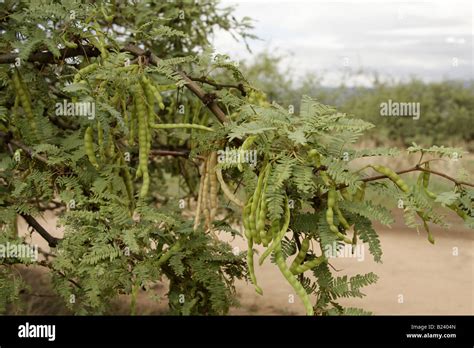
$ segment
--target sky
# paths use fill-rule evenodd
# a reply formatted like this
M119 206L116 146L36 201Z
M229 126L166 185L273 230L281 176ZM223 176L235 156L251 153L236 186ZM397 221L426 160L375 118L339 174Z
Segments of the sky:
M472 0L389 1L367 1L267 0L222 0L221 6L236 5L235 17L240 18L247 16L255 20L253 33L261 39L248 42L253 53L247 52L243 43L235 41L228 33L222 31L215 33L214 44L217 52L229 54L233 60L251 60L255 54L266 50L286 57L282 63L282 69L290 65L298 77L311 72L324 77L323 85L337 86L345 74L362 69L363 73L354 75L347 83L358 85L370 85L372 72L376 72L384 79L405 80L415 75L425 81L438 81L448 79L473 79L473 58L474 8Z

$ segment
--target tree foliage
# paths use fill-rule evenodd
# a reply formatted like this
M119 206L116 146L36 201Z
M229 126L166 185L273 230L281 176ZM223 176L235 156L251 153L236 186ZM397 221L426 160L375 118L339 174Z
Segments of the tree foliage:
M439 204L453 210L472 227L472 185L460 179L449 178L456 184L452 192L439 193L429 192L429 159L408 170L421 172L417 185L406 189L395 174L368 177L369 167L356 170L349 163L356 158L398 154L394 149L355 150L354 144L372 125L304 95L297 112L267 100L264 93L254 87L228 56L214 54L207 44L215 25L248 38L249 20L235 21L229 9L219 10L216 2L161 1L113 2L100 4L77 1L6 1L1 7L0 76L1 85L0 128L1 143L0 166L1 243L26 243L17 233L17 216L22 216L49 243L54 259L43 261L4 257L1 264L0 311L16 299L23 285L12 267L17 264L39 264L50 268L55 290L76 314L105 313L111 300L120 294L131 295L131 313L135 313L138 290L149 290L154 283L168 280L170 314L225 314L235 302L234 280L248 277L257 286L253 268L252 245L262 243L302 299L315 294L315 301L307 303L307 314L365 314L363 310L341 307L338 298L363 296L361 288L377 281L376 274L335 277L331 272L327 251L365 242L376 261L382 261L382 248L371 221L391 222L389 211L364 198L365 190L404 200L407 225L426 228L430 242L434 242L427 223L444 223L435 208ZM53 237L34 220L53 205L66 232L61 240ZM218 238L219 233L239 234L232 223L247 222L244 230L250 249L239 253ZM440 147L426 149L415 145L408 151L437 156L463 156L459 149ZM219 158L217 154L227 149L241 159L253 150L255 162ZM296 252L303 254L292 275L286 265ZM301 252L302 239L314 242L306 252ZM258 235L252 235L253 225L258 226ZM219 80L226 75L226 84Z

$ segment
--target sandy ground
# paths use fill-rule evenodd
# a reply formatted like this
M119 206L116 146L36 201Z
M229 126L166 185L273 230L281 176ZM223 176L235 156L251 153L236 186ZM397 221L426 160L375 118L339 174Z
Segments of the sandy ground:
M348 257L333 259L331 263L338 270L337 274L350 276L360 273L374 272L380 277L377 283L366 288L364 292L367 296L361 299L343 299L340 303L346 306L358 307L376 314L474 314L474 291L473 286L474 272L473 257L474 251L473 244L474 236L473 231L466 229L455 215L447 219L452 225L450 229L432 228L437 242L433 246L427 241L425 233L417 234L416 230L408 229L403 225L401 214L397 210L395 223L390 230L384 226L376 225L376 229L379 233L383 251L382 263L375 263L365 247L362 260ZM279 272L278 268L267 260L261 267L256 264L256 272L259 284L263 288L264 296L258 295L251 284L239 280L236 286L241 307L231 309L231 314L260 315L304 314L302 304ZM62 314L65 310L55 301L51 302L47 297L32 297L28 306L28 313L33 314ZM142 293L138 303L139 312L143 314L161 314L166 310L166 303L155 304ZM49 213L43 218L37 220L59 238L63 232L56 228L54 216ZM29 281L34 283L35 291L41 293L47 285L48 279L42 272L29 277ZM127 299L122 297L114 307L114 313L127 314ZM47 250L47 246L37 233L32 233L32 242ZM246 250L246 242L239 237L229 242L242 250ZM162 294L166 294L166 285L156 287L156 291ZM21 219L20 230L26 233L26 224Z
M432 228L436 239L435 246L427 241L425 233L417 234L416 230L408 229L403 225L401 215L397 215L397 220L390 230L377 224L376 229L379 233L383 252L382 263L375 263L367 248L359 259L355 258L336 258L330 263L338 270L337 274L352 276L359 273L375 272L379 277L378 282L365 288L364 292L367 296L361 299L343 299L340 303L346 306L362 308L375 314L425 314L429 315L444 314L474 314L474 297L473 232L467 229L454 217L449 221L453 223L450 229ZM239 299L244 307L233 310L234 314L297 314L304 313L302 305L297 297L293 303L289 303L291 298L290 294L294 293L273 264L267 262L261 267L255 266L259 285L263 288L264 296L257 295L251 285L238 283ZM245 245L241 240L236 240L231 243L241 247Z

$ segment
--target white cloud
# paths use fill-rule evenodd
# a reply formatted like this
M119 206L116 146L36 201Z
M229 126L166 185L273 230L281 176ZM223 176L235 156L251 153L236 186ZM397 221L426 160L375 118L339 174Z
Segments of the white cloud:
M225 0L222 4L237 4L236 17L248 16L256 20L254 33L264 41L252 41L250 45L254 54L246 52L244 45L234 41L228 33L217 33L214 42L216 49L222 53L228 53L235 59L251 59L253 55L266 49L271 52L293 52L292 58L285 61L301 76L309 72L324 73L331 77L325 80L336 83L341 74L344 59L347 58L352 69L361 68L372 71L377 71L382 75L389 74L397 78L404 78L414 75L427 80L434 80L444 78L472 78L472 60L473 6L471 1L465 0L453 2L437 0L409 2L403 1L309 1L300 0L274 1L259 0L245 1L235 1ZM455 57L460 64L454 69L451 63ZM358 79L364 83L366 77Z
M387 30L383 30L372 32L377 35L390 36L423 36L446 35L461 35L470 36L470 30L469 26L451 26L447 27L409 27L399 28Z

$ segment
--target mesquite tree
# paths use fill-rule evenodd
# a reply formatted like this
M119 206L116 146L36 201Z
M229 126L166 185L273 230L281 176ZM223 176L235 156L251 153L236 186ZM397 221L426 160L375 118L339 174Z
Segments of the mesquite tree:
M353 144L371 125L304 96L297 115L293 107L268 103L264 93L253 87L229 56L214 54L207 39L216 25L246 39L250 21L235 21L231 9L219 10L216 1L111 1L100 4L82 1L6 1L0 4L0 132L1 244L20 245L26 240L18 235L17 224L19 215L47 241L52 251L41 261L18 256L0 259L0 311L14 303L25 285L13 267L20 264L49 267L54 288L74 313L104 313L111 300L120 294L131 294L131 313L135 312L137 292L167 278L170 313L184 314L224 314L235 302L234 279L249 278L259 294L264 294L254 273L254 245L259 244L266 248L257 263L273 262L301 299L308 314L364 314L363 310L339 306L338 297L362 297L361 288L376 281L376 274L335 277L331 271L329 250L366 243L376 262L381 260L382 252L372 220L391 224L390 212L364 196L366 190L392 197L394 204L402 204L407 225L426 229L429 242L434 242L428 223L444 224L437 205L452 209L472 228L474 185L431 169L429 164L437 157L462 157L462 149L412 146L407 152L420 154L419 164L398 173L377 164L354 169L350 162L361 157L400 155L398 149L353 149ZM63 239L55 238L34 218L50 208L56 212L65 231ZM247 251L237 252L219 238L220 233L243 234L249 246ZM430 190L430 176L434 173L454 182L453 191L437 194ZM410 187L399 174L420 172L417 184Z

